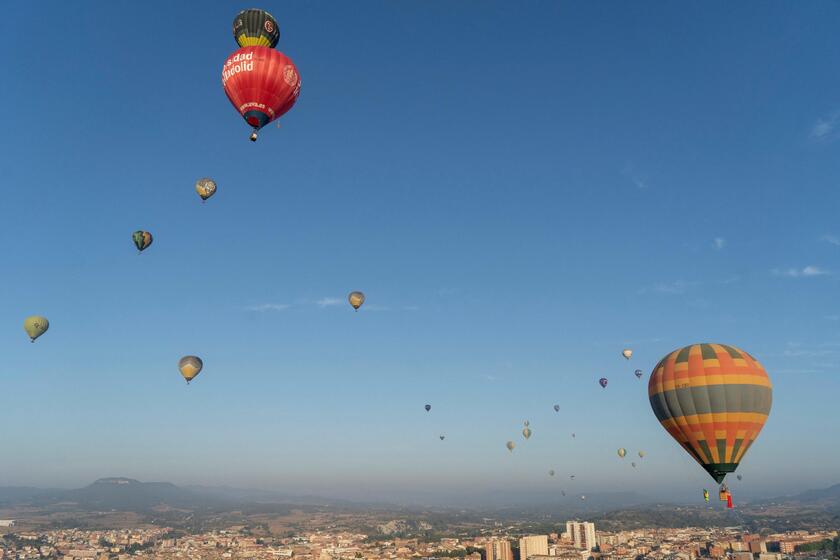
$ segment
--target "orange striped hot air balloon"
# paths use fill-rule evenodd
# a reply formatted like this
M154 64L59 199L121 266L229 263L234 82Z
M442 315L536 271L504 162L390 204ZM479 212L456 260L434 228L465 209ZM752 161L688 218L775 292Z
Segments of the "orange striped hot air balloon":
M770 412L772 401L772 384L762 365L747 353L734 347L721 344L704 343L691 345L671 352L656 365L649 380L649 398L654 414L668 432L719 484L727 474L733 472L763 427Z

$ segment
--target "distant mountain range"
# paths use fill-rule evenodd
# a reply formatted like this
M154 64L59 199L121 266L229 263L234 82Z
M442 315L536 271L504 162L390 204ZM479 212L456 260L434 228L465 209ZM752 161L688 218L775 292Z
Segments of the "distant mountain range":
M0 507L9 508L24 506L58 510L109 511L147 512L161 508L187 511L208 510L224 511L242 507L276 504L300 506L393 511L411 509L395 505L363 503L312 496L296 496L279 492L221 487L192 486L180 487L168 482L141 482L130 478L115 477L100 479L85 487L77 489L44 489L28 487L0 487ZM587 495L585 500L571 498L553 505L516 506L508 507L498 504L494 509L499 513L499 507L514 515L539 514L558 508L582 511L633 509L653 507L649 500L634 493L605 493ZM832 510L840 508L840 483L829 488L818 490L810 490L796 495L751 502L750 505L791 504ZM479 511L485 508L468 508Z

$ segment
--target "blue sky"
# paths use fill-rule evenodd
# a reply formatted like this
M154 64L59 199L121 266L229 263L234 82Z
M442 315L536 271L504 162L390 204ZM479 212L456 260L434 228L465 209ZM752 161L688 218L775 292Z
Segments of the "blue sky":
M742 465L744 495L781 493L840 482L840 451L828 442L840 429L836 405L840 348L840 189L840 43L835 32L840 6L830 2L703 3L465 2L264 3L281 23L280 49L295 61L304 82L298 105L255 143L220 87L221 64L235 48L229 25L242 4L206 1L199 10L162 2L121 2L78 6L60 1L8 5L0 38L7 54L0 94L0 237L4 246L0 308L0 405L5 423L0 485L77 486L103 476L256 487L356 498L413 501L477 500L484 495L631 490L660 495L691 494L712 482L656 423L634 369L649 371L664 354L691 342L718 341L741 347L762 360L775 385L773 413ZM186 353L202 356L206 369L189 388L178 376L177 360ZM20 327L25 316L48 315L52 329L33 346ZM192 186L203 175L215 178L220 191L202 206ZM614 456L619 445L648 453L635 472ZM129 238L133 229L149 229L156 242L139 257ZM361 313L353 313L344 298L358 288L369 297ZM518 433L527 418L535 434L526 445ZM629 363L618 354L627 345L636 351ZM513 456L503 446L509 438L519 443Z

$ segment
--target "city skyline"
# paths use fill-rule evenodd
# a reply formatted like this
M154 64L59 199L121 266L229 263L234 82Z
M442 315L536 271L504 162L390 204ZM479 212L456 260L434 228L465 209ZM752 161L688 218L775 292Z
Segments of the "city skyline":
M0 486L80 487L107 475L202 485L268 489L364 501L456 505L577 499L581 495L620 493L685 500L717 485L661 428L648 404L647 380L654 365L675 348L698 342L723 342L743 349L761 361L774 385L770 419L730 483L736 499L785 495L840 483L840 454L825 438L840 429L835 407L840 351L840 226L837 222L840 78L828 71L840 51L834 26L840 7L832 3L737 5L539 3L515 7L502 2L397 4L374 1L330 6L265 3L280 23L280 49L295 61L303 83L298 105L254 143L221 89L221 64L236 47L229 26L240 5L208 1L199 9L157 2L119 3L106 10L50 1L39 4L61 34L33 41L21 21L33 17L29 4L11 3L0 40L12 54L0 94L0 150L4 295L0 300L0 402L8 427L0 460ZM20 325L33 313L49 317L50 330L31 345ZM200 355L205 369L188 387L178 375L178 359ZM192 185L206 175L218 183L217 195L201 205ZM139 228L154 233L154 243L138 257L130 235ZM189 22L190 41L175 37L159 19ZM357 314L345 300L354 289L368 297ZM520 435L526 420L533 436Z

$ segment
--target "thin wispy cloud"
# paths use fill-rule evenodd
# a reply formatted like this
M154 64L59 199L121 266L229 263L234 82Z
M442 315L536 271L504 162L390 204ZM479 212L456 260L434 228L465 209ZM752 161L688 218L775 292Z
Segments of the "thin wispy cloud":
M721 237L716 237L713 241L713 245L716 250L721 250L726 246L727 242L725 238Z
M637 172L632 165L628 164L622 170L622 174L626 177L640 190L645 190L649 188L649 184L646 178Z
M340 298L329 297L325 297L315 302L316 305L322 308L339 305L344 301Z
M820 239L823 241L832 245L839 246L840 246L840 237L834 235L826 234Z
M810 265L800 269L796 268L780 269L773 269L772 273L776 276L781 276L793 278L810 277L829 275L829 272L817 266Z
M810 137L815 140L822 141L829 140L835 136L835 131L840 120L840 111L837 111L827 116L819 118L812 126L810 132Z
M288 304L264 303L262 304L253 305L245 307L246 310L251 311L259 312L278 311L282 311L287 309L291 306Z
M651 286L650 287L641 289L638 293L642 294L651 292L661 294L678 295L685 294L690 289L700 284L694 280L693 282L679 280L671 282L658 282Z

